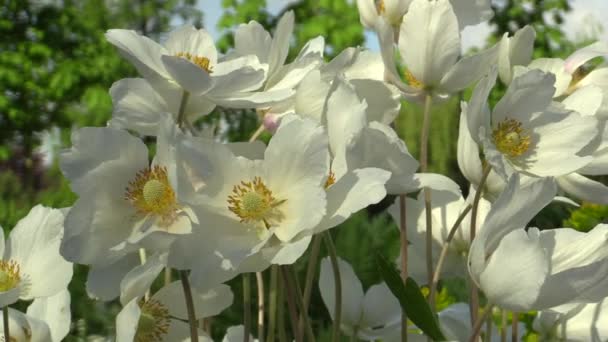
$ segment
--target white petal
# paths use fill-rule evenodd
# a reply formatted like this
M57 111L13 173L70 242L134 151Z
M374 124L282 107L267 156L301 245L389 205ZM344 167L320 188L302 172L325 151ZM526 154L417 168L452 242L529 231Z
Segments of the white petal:
M53 342L57 342L62 341L65 336L69 333L71 322L70 299L70 292L66 289L50 297L41 298L35 299L27 309L27 315L45 322L49 327Z
M240 325L238 326L233 326L228 328L226 332L226 334L222 341L223 342L239 342L243 341L244 337L244 326ZM250 333L249 340L251 341L255 341L252 335Z
M60 210L43 207L42 205L37 205L13 228L7 242L7 247L5 251L5 260L11 259L19 264L22 277L26 278L28 283L28 292L20 294L22 299L29 299L53 295L66 288L72 277L73 268L72 264L66 261L59 253L59 247L63 233L63 215ZM49 270L53 272L51 277Z
M360 321L363 307L364 293L360 282L350 264L341 259L338 259L338 265L341 279L342 297L342 314L341 325L353 327L358 325ZM329 257L327 257L321 260L319 283L319 287L323 301L332 319L334 318L335 300L335 286L333 270Z
M397 322L400 322L401 316L401 308L399 302L384 282L370 287L366 293L363 302L363 307L362 326L372 328L386 325Z
M94 299L105 301L109 301L114 299L120 295L120 284L125 275L134 268L140 264L138 253L131 253L112 264L106 265L92 265L89 269L87 276L86 288L88 296Z
M532 59L533 45L535 40L536 34L532 26L526 25L515 33L513 37L509 37L506 32L499 43L499 50L500 48L498 66L500 79L506 84L511 83L512 77L512 70L514 66L521 65L528 65Z
M232 304L234 296L229 286L223 284L200 293L196 288L192 288L192 292L195 314L197 319L214 316L217 315ZM188 314L183 292L183 287L181 281L175 281L162 288L154 294L152 298L162 303L169 311L170 315L180 319L187 320Z
M320 124L325 122L324 113L325 100L328 94L330 87L330 83L321 79L321 73L317 70L313 70L304 78L298 87L295 98L295 110L297 115L314 120Z
M358 96L367 103L367 118L369 122L376 121L388 125L392 123L398 115L401 105L399 92L395 87L380 81L365 79L354 79L349 81L353 85Z
M474 89L465 112L464 107L461 115L465 114L469 133L473 140L479 144L480 128L483 127L488 127L490 124L490 115L487 103L489 94L495 84L496 80L497 70L493 67L489 73L480 80Z
M480 151L480 147L475 141L470 133L468 123L467 125L468 106L466 102L461 102L461 113L460 117L457 154L457 159L458 165L462 173L469 182L479 184L482 172L482 163L479 155Z
M604 42L599 41L580 49L576 51L566 59L565 64L566 70L571 73L574 73L576 69L588 61L596 57L608 55L608 45Z
M181 57L164 55L161 59L167 71L178 84L191 94L196 95L204 94L214 87L215 81L206 70L202 68L185 58Z
M383 62L386 69L384 75L387 80L405 93L412 95L418 94L419 90L408 86L403 83L396 68L394 42L394 34L392 26L384 18L379 17L375 24L375 29L377 33L380 46L380 50Z
M479 286L490 301L505 309L521 312L533 309L535 303L550 269L549 257L545 252L540 243L538 230L532 228L528 233L523 228L511 232L503 237L496 249L489 259L486 267L479 277Z
M256 90L261 87L265 79L267 72L267 65L261 64L257 58L252 55L248 55L219 63L215 66L211 75L214 82L214 86L206 95L212 99L215 97L220 97L228 95L232 93L244 92Z
M106 32L105 37L109 42L118 48L120 54L135 66L135 67L141 75L150 80L157 80L160 78L170 78L161 60L161 55L166 53L165 49L157 43L147 37L143 36L132 30L112 29Z
M197 29L193 26L188 24L181 27L173 31L169 34L165 44L169 54L174 56L180 53L190 53L192 56L208 58L212 67L217 61L217 52L212 35L204 29Z
M545 72L553 73L556 77L555 88L556 88L554 96L555 97L562 95L567 89L572 79L572 75L566 71L565 66L565 62L558 58L541 58L531 61L527 67L530 69L538 69Z
M376 8L375 1L373 0L357 0L357 7L359 12L360 20L361 24L365 27L370 29L374 27L374 24L378 16Z
M327 214L315 229L315 233L334 227L343 222L354 213L372 204L376 204L386 196L385 184L388 180L390 176L389 172L380 169L372 168L366 168L364 169L358 169L347 173L327 189Z
M268 63L268 55L271 50L270 47L272 38L268 32L257 22L252 20L248 23L239 25L234 35L234 41L235 51L241 56L252 54L258 57L259 61L262 63Z
M578 89L562 101L566 109L573 110L584 115L595 115L602 105L603 93L602 89L593 85L588 85Z
M549 73L545 73L539 70L531 70L514 79L509 86L505 94L495 107L492 116L492 125L494 126L506 119L511 118L524 123L530 120L531 114L545 110L551 103L555 89L553 85L555 81L555 76ZM534 96L529 95L534 92Z
M467 87L487 73L496 62L498 53L498 46L496 45L492 47L470 56L464 57L451 67L441 80L439 88L448 93L454 93Z
M452 6L458 20L459 26L461 30L466 26L479 24L492 18L494 14L491 7L491 1L487 0L450 0Z
M280 18L277 24L275 33L271 43L268 59L269 68L267 72L271 75L281 66L285 63L289 50L289 43L294 27L294 15L293 11L288 11Z
M559 187L569 194L573 195L577 198L594 203L608 205L608 187L600 182L591 179L577 173L573 173L556 178Z
M451 67L455 64L460 53L460 39L457 19L448 0L440 0L432 2L421 0L414 0L411 4L401 26L399 38L399 49L404 63L415 78L427 86L436 86Z
M275 247L267 248L262 249L261 253L264 259L268 260L269 263L279 265L289 265L295 263L304 253L309 245L311 238L310 234L299 239L295 238L293 242L282 243Z
M442 331L447 338L460 341L467 341L471 333L472 328L471 326L469 305L464 303L457 303L451 305L438 313L438 318Z
M158 254L148 258L145 263L133 269L125 275L120 285L121 290L120 293L120 302L125 305L135 298L140 298L144 296L146 292L150 290L153 282L164 268L166 264L166 255Z
M141 311L138 304L138 299L134 298L133 300L123 307L116 317L116 342L133 342L137 330L140 314L141 316Z

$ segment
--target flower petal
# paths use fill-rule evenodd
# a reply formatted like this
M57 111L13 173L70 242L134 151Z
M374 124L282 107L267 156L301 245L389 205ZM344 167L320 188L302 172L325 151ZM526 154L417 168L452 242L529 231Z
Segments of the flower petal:
M338 259L338 265L340 273L342 293L342 317L341 324L350 327L355 327L359 325L362 313L364 294L362 286L351 265L341 259ZM319 283L319 289L324 303L333 321L335 313L335 285L331 262L328 257L321 260Z
M556 178L559 187L569 194L573 195L577 198L590 202L599 204L608 205L608 187L602 183L583 176L583 175L576 173L572 173L567 175Z

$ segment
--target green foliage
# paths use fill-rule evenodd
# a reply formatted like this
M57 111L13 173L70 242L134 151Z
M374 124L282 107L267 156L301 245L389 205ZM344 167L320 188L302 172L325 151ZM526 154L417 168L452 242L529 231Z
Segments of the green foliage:
M393 264L379 254L376 259L379 271L393 294L399 300L402 310L407 313L408 319L410 320L429 337L436 341L442 341L446 340L442 333L435 315L423 295L417 283L411 278L407 278L404 284Z
M586 203L585 203L579 208L572 211L570 217L563 222L563 226L573 228L580 231L586 232L594 228L597 224L608 223L608 206Z

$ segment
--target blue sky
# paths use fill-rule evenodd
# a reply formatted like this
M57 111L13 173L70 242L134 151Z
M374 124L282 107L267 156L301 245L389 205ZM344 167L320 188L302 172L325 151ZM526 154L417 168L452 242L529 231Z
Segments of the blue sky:
M568 15L564 24L564 30L570 39L579 40L586 37L597 37L608 42L608 23L604 19L608 14L608 0L574 0L569 2L573 9ZM200 6L205 14L205 23L206 29L210 31L214 38L218 38L219 34L216 25L222 13L221 0L199 0ZM490 29L487 24L483 23L474 27L469 27L464 30L462 34L463 44L463 51L467 51L470 47L475 46L481 47ZM271 13L277 13L291 1L289 0L267 0L268 8ZM373 50L378 50L378 46L376 38L372 33L368 32L366 34L367 47Z

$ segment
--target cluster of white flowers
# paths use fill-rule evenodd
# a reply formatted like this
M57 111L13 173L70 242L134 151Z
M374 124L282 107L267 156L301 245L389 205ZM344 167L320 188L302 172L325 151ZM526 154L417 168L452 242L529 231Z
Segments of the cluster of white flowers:
M440 328L448 340L477 340L481 320L477 292L485 298L485 311L539 312L533 328L548 340L601 341L608 339L608 312L603 310L608 292L608 224L600 224L586 234L566 227L543 231L526 225L551 201L577 204L570 198L608 205L608 187L589 176L608 175L608 67L602 64L590 71L585 62L608 54L608 44L599 42L575 52L567 60L543 58L532 60L535 31L527 26L484 51L461 57L461 32L464 27L487 20L493 15L488 0L357 0L362 25L378 34L380 54L356 47L346 49L327 63L323 36L310 40L289 64L287 60L295 15L287 11L278 23L273 36L255 21L240 25L234 33L235 49L220 57L209 32L188 25L171 32L162 45L131 30L108 30L106 37L143 77L118 80L110 90L115 111L107 127L87 127L73 130L71 148L61 153L60 168L78 197L73 207L59 210L37 206L12 230L0 264L0 303L6 310L11 341L61 341L70 330L69 294L66 289L72 274L71 262L90 266L86 288L92 298L107 301L119 298L123 308L116 318L116 342L207 341L211 339L201 323L232 305L234 295L225 282L240 274L258 272L258 288L265 283L260 273L272 267L271 296L279 280L287 290L296 342L316 334L305 329L310 290L308 278L302 301L287 266L297 261L311 247L312 278L322 234L331 252L332 242L327 230L341 224L354 213L391 195L398 195L389 211L402 232L402 254L398 260L403 275L429 287L431 310L438 280L457 277L470 280L472 303L456 303L437 314ZM385 283L372 286L366 293L350 265L334 255L320 262L319 288L329 314L344 334L363 340L426 340L421 329L403 322L401 305ZM461 103L457 164L471 185L464 199L460 187L446 176L427 172L429 123L432 103L444 100L473 85L470 101ZM226 142L198 129L197 120L217 107L256 110L261 126L249 142ZM393 127L403 101L425 103L420 162L413 158ZM261 311L257 329L251 329L251 318L244 317L244 326L229 328L223 341L254 341L253 330L264 341L264 318L276 313ZM498 78L507 90L491 110L487 99ZM162 288L153 285L164 269L182 275L178 282L166 277ZM482 336L487 341L505 339L505 324ZM7 307L18 300L34 300L25 314ZM267 146L255 138L265 130L273 135ZM513 323L519 339L526 332L523 324ZM143 139L155 138L155 149L149 150Z

